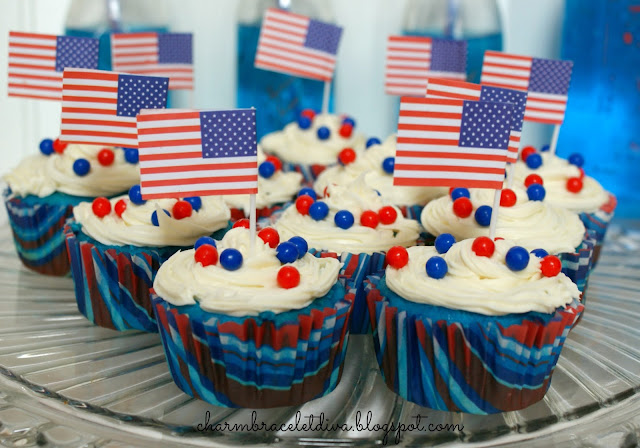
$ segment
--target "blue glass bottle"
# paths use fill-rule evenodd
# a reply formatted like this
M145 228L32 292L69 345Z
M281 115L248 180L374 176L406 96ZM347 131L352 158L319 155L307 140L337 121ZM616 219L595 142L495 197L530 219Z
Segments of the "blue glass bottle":
M281 129L287 124L296 120L303 109L320 110L322 105L324 82L301 78L255 68L254 62L263 14L270 7L278 7L328 22L334 22L329 1L301 1L250 0L241 2L239 8L237 62L237 107L254 107L261 111L257 123L258 139L268 133ZM329 99L329 112L333 111L333 92Z
M565 119L559 137L558 152L563 158L574 152L581 152L585 158L585 171L618 197L617 217L640 218L640 204L636 196L640 188L640 177L637 172L640 165L640 84L638 76L640 65L640 11L637 0L606 0L598 1L566 0L562 48L562 58L575 61Z

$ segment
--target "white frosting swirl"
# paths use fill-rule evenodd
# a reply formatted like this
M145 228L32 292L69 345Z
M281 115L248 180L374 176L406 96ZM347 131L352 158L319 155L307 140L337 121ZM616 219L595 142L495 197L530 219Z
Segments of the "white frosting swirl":
M168 199L150 200L141 205L133 204L126 195L111 199L112 212L101 219L92 212L92 203L84 202L74 208L74 219L82 225L82 232L103 244L119 246L123 245L160 247L165 246L191 246L200 236L208 236L217 230L225 228L230 218L230 211L219 196L202 197L202 207L197 211L193 211L191 216L178 220L167 216L161 209L165 209L171 213L173 206L178 199ZM115 213L114 206L119 199L124 199L127 203L126 209L119 218ZM151 221L153 211L157 211L159 226L154 226Z
M542 248L551 253L574 252L583 239L585 228L578 216L574 213L541 201L530 201L523 189L514 188L517 198L516 204L511 207L500 207L494 236L512 240L530 250ZM458 240L489 235L489 227L482 227L476 221L474 215L476 209L482 205L493 206L494 190L484 189L470 189L473 211L468 218L460 218L453 213L453 202L450 196L442 197L427 204L421 213L421 223L429 233L436 236L442 233L450 233Z
M43 197L59 192L75 196L95 197L100 196L111 196L125 191L133 185L139 183L139 165L126 162L122 148L108 148L113 150L115 155L113 163L107 167L98 163L97 154L104 146L69 144L61 155L55 152L48 156L39 153L23 159L20 164L4 177L15 195L23 196L32 195ZM89 161L91 167L89 173L84 176L76 175L73 169L73 164L78 158L83 158Z
M287 239L293 236L298 235L306 239L310 248L323 249L335 252L366 253L385 251L396 245L407 246L415 244L420 232L419 224L414 220L404 218L399 210L394 206L398 215L394 223L386 225L381 223L374 229L360 225L360 215L367 210L377 211L387 204L374 190L367 186L362 176L352 183L342 186L333 185L328 187L328 197L321 200L329 206L329 215L321 221L315 221L308 215L301 215L294 205L287 208L275 225L282 238ZM354 216L354 225L348 229L341 229L335 225L334 220L336 213L341 210L349 210Z
M281 131L277 131L264 136L261 141L261 145L266 152L279 156L285 161L294 163L327 165L336 163L337 157L341 150L347 147L355 149L364 146L365 137L354 129L350 137L344 138L338 133L342 123L342 119L339 115L319 114L312 120L312 125L307 129L301 129L296 122L290 123ZM321 141L317 136L317 129L322 126L327 126L330 131L330 138Z
M270 207L276 204L288 202L294 197L301 188L303 178L302 174L293 171L285 172L278 170L269 178L258 177L258 193L256 196L256 208ZM222 197L229 207L241 209L248 215L250 211L249 202L249 195L226 195ZM264 162L266 157L260 146L258 146L258 164Z
M448 189L443 187L419 187L393 186L393 174L386 173L382 166L384 160L389 157L395 157L396 151L396 135L391 135L381 145L373 145L366 149L362 148L358 151L354 162L344 166L338 165L328 168L319 175L314 184L314 188L317 193L322 194L328 185L344 185L352 182L365 172L365 181L368 186L380 192L385 200L392 204L400 206L423 205L433 199L443 196L448 193Z
M471 249L473 239L467 239L454 244L446 254L438 254L434 247L416 246L408 249L409 263L401 269L386 267L386 281L389 288L402 297L413 302L440 306L488 315L501 315L534 311L551 314L556 308L564 306L579 298L580 293L577 287L565 274L561 273L554 277L544 277L540 271L540 259L532 255L526 268L520 271L513 271L505 264L505 257L508 250L516 244L507 240L500 240L496 242L494 254L490 257L477 256ZM441 279L433 279L426 274L425 264L433 256L439 256L445 259L449 272Z
M591 177L584 176L582 190L577 193L570 192L566 187L567 180L572 177L580 177L579 168L571 164L566 160L547 152L540 152L543 162L539 168L532 170L521 160L516 163L514 169L514 184L523 185L525 178L531 174L537 174L542 177L546 192L545 201L556 206L570 210L577 213L583 212L592 213L598 210L608 199L609 195L599 183Z
M236 228L230 230L217 245L218 254L227 248L235 248L243 254L243 265L237 271L227 271L219 263L205 267L195 262L193 249L176 253L160 267L154 282L154 288L157 294L170 303L177 306L199 303L204 310L236 316L254 315L266 311L277 313L304 308L317 298L324 296L336 282L341 264L338 260L331 258L316 258L309 253L292 264L300 272L300 285L290 289L280 288L277 282L277 275L282 265L276 256L276 251L257 237L254 252L250 251L249 230L242 228Z

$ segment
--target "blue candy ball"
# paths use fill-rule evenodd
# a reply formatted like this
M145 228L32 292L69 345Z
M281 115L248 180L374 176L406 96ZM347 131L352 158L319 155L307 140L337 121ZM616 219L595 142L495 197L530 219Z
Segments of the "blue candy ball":
M435 247L438 253L443 254L447 252L452 246L456 241L453 235L448 233L444 233L440 235L435 239Z
M539 168L542 164L542 159L541 155L537 153L532 153L534 154L531 154L527 157L525 162L527 166L531 169L535 169Z
M378 138L374 137L370 137L366 142L366 148L368 148L373 145L380 145L381 143L381 142Z
M282 242L277 246L276 251L276 255L280 262L284 264L287 263L292 263L298 259L299 253L297 246L291 242Z
M508 267L513 271L520 271L526 268L529 262L530 257L529 252L524 248L519 246L515 246L510 248L506 254L505 260Z
M88 174L90 170L91 166L89 161L83 158L78 158L80 159L75 160L73 164L73 169L76 175L80 176L84 176Z
M318 221L325 219L329 212L329 208L327 204L321 201L317 201L312 204L309 208L308 212L310 217L315 220Z
M275 166L272 162L268 161L265 161L260 164L258 169L259 173L260 176L267 179L271 177L272 177L276 170Z
M545 152L549 151L550 147L550 145L548 144L544 144L546 145L543 145L540 149L541 152Z
M192 207L193 211L198 211L202 206L202 201L200 197L199 196L195 196L193 197L185 197L184 200L190 203Z
M466 188L459 187L454 189L451 193L451 197L454 202L457 198L463 197L470 198L470 194L468 189Z
M219 256L219 261L223 268L230 271L234 271L238 269L242 266L243 261L243 257L240 251L234 248L227 248L222 251Z
M302 195L307 195L311 197L314 201L317 199L317 195L315 191L311 188L307 187L300 189L297 195L297 197L304 196Z
M296 246L298 253L298 258L302 258L307 253L308 249L308 244L305 239L299 236L295 236L291 238L288 241Z
M312 120L305 116L300 116L298 119L298 125L300 129L308 129L310 126L311 128Z
M127 162L133 164L137 164L139 161L139 153L137 149L135 148L124 148L124 157Z
M491 218L492 212L492 207L487 205L482 205L476 209L475 215L475 219L477 223L481 226L486 227L490 225Z
M527 193L529 200L536 201L541 201L545 198L546 192L543 186L538 184L531 184L527 189Z
M330 136L330 132L329 128L325 126L320 126L317 131L317 135L320 140L325 140L329 138Z
M130 188L130 189L128 194L131 201L133 203L137 205L141 205L147 202L144 200L142 198L140 185L135 185Z
M348 229L353 226L354 222L354 217L352 213L346 210L339 210L334 217L334 221L337 226L343 229Z
M54 152L53 147L53 140L51 139L44 139L40 142L39 147L41 153L48 156Z
M393 157L388 157L383 160L382 167L385 172L389 174L393 174L395 165L395 158Z
M531 251L530 253L539 258L543 258L549 255L547 251L541 248L539 248Z
M426 271L428 276L435 279L442 279L446 275L448 271L448 267L446 261L441 257L437 256L433 256L426 262Z
M342 121L342 124L348 124L352 126L354 129L356 126L356 122L353 118L349 117L345 117Z
M154 226L159 226L159 222L157 212L158 211L154 211L151 216L151 221ZM161 210L168 216L171 217L170 212L165 209Z
M194 245L194 249L196 249L196 250L201 246L205 244L212 245L210 246L217 247L216 241L212 237L206 236L204 236L197 239Z
M569 156L568 161L569 163L578 167L582 167L584 164L584 159L582 155L578 153L574 153Z

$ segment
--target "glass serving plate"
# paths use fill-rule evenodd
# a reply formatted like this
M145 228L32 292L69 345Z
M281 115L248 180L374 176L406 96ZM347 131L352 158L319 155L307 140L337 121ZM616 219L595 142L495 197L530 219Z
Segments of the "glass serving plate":
M369 337L352 335L341 383L332 394L299 407L260 410L219 408L188 396L175 387L166 365L159 336L134 331L121 333L93 326L77 312L70 278L53 278L35 274L23 268L15 253L5 214L1 214L0 223L0 443L4 446L217 446L383 446L463 445L574 446L635 446L640 429L640 238L637 223L612 226L600 263L590 279L586 312L580 324L570 334L554 374L551 386L543 401L521 411L485 416L435 411L406 402L386 388L378 371Z

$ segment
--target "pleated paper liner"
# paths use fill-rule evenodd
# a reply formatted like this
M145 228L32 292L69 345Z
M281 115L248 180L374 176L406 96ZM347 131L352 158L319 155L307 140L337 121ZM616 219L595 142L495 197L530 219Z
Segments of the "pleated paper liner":
M151 332L158 332L152 305L150 293L155 276L161 264L179 250L191 248L173 246L159 247L107 246L83 234L79 223L70 220L65 228L65 233L76 297L79 310L88 320L99 326L121 331L133 329ZM222 238L227 229L215 232L214 237Z
M523 409L542 399L550 385L552 374L569 331L585 307L577 301L548 315L533 312L519 315L490 316L410 302L390 291L381 275L369 276L366 287L368 304L372 320L374 345L378 362L386 385L403 398L416 404L438 410L479 414L489 414Z
M579 216L586 229L592 230L596 240L592 264L595 267L599 258L602 247L606 234L607 229L610 222L614 215L615 209L617 205L617 199L613 194L609 194L608 201L604 204L595 213L580 213Z
M175 306L154 294L153 303L168 364L176 385L187 394L217 406L255 408L267 408L298 405L329 394L339 383L349 335L348 327L351 305L342 285L337 282L325 297L318 298L307 307L278 314L263 312L256 316L236 317L204 311L199 305Z

